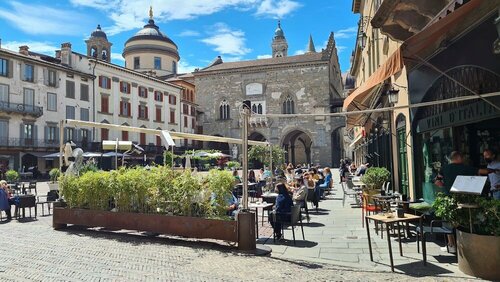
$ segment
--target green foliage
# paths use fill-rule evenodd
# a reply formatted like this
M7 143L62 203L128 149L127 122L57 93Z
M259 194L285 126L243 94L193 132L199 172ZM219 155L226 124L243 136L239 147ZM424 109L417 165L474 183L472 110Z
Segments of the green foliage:
M193 175L190 171L176 172L165 166L159 166L146 170L140 167L134 168L122 168L116 171L89 171L78 177L65 175L60 177L59 184L62 195L70 208L80 208L98 210L110 210L114 208L118 211L123 212L154 213L215 218L226 218L225 213L224 202L213 203L211 199L212 194L221 195L226 195L231 192L233 180L231 172L212 170L207 177L201 179Z
M55 183L58 179L61 174L59 169L57 168L52 168L49 172L50 181L53 183Z
M381 189L382 185L390 179L390 173L386 168L382 167L372 167L368 169L367 168L366 174L362 176L361 181L369 187L367 188L374 189Z
M185 155L191 155L193 160L207 161L219 159L219 157L211 155L203 156L194 156L198 153L209 153L207 154L221 153L221 151L212 149L204 149L200 150L189 150L185 151Z
M97 165L94 161L86 161L82 166L79 172L80 174L81 175L85 173L90 171L95 172L97 172L99 169Z
M241 164L239 162L235 161L228 161L226 164L229 169L234 169L241 168Z
M13 182L18 180L19 178L19 173L17 171L13 170L8 170L5 174L5 176L8 182Z
M435 209L435 214L445 220L464 231L470 231L470 219L472 220L472 229L474 234L500 236L500 200L490 199L475 195L469 195L457 194L447 195L439 193L432 207ZM469 209L460 206L462 204L473 206L470 210L470 218L469 217Z
M258 161L262 163L266 166L270 166L270 150L268 146L258 145L253 145L248 152L248 157L250 161ZM284 156L286 152L281 147L276 145L272 145L272 158L273 166L278 166L284 163Z
M166 150L165 149L164 156L164 166L172 167L172 162L177 158L179 157L170 151Z

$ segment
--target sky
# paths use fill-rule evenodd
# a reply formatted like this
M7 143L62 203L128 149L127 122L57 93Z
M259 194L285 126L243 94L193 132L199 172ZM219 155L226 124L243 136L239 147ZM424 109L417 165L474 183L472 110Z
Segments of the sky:
M99 23L112 44L111 51L113 64L124 65L124 61L121 55L125 42L146 24L149 17L149 6L153 7L154 19L160 30L173 40L178 46L181 59L179 63L179 72L185 72L204 67L220 55L224 61L250 60L271 57L271 42L279 18L289 46L288 56L304 53L311 34L318 52L325 47L330 32L334 32L342 72L349 71L351 52L354 46L359 16L351 12L352 0L63 0L29 0L17 1L1 0L0 5L0 31L1 47L17 51L20 45L29 45L30 51L53 55L63 42L71 42L73 51L86 54L85 41Z

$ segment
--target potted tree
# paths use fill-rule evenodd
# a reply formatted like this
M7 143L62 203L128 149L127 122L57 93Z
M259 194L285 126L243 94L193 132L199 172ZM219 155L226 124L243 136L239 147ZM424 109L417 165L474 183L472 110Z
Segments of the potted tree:
M363 189L363 193L367 198L369 203L371 203L372 195L379 194L385 182L389 181L390 177L390 172L386 168L382 167L372 167L366 170L366 174L362 176L361 181L366 185L366 189Z
M458 194L446 195L441 193L437 196L433 205L436 215L449 222L457 229L457 252L459 269L466 274L489 280L496 280L500 278L500 268L498 267L500 259L500 200L490 199L481 196Z
M5 176L7 180L7 182L12 183L16 182L19 178L19 173L17 171L10 169L12 170L8 170L5 174Z
M54 168L49 171L49 175L50 181L48 184L50 192L51 191L58 190L59 186L58 182L57 182L60 175L60 171L58 168Z

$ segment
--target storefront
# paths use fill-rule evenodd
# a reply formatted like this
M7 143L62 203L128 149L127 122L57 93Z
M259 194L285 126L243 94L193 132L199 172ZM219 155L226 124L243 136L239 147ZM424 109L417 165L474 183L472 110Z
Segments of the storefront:
M412 104L469 96L476 94L484 94L486 98L440 104L417 108L412 110L413 151L415 163L415 184L417 197L432 201L434 192L441 190L434 183L434 179L441 167L449 163L449 156L452 151L459 151L464 155L466 163L472 166L480 168L486 166L482 156L482 151L487 148L497 151L500 149L500 110L496 108L500 103L500 55L493 53L493 42L499 37L494 24L494 20L497 16L497 11L489 11L479 20L468 24L472 28L465 34L458 34L455 40L449 40L441 51L428 60L429 64L424 64L411 70L408 75L410 98Z

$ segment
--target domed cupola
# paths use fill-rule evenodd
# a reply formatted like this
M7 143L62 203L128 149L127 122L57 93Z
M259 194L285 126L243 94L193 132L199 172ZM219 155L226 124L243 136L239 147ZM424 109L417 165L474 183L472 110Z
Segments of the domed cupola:
M283 30L282 30L280 21L278 21L278 26L275 31L271 47L272 47L272 54L273 58L280 57L286 57L287 55L288 46Z
M278 21L278 26L275 31L274 34L274 39L285 39L284 33L281 27L280 21Z
M87 45L87 56L106 61L110 63L110 56L112 43L108 42L106 33L102 30L100 25L98 24L96 29L92 32L90 38L85 41Z
M177 64L180 58L177 45L164 33L160 29L154 22L152 7L150 7L148 23L140 30L127 40L122 54L125 59L126 67L135 70L158 76L162 76L177 73Z

